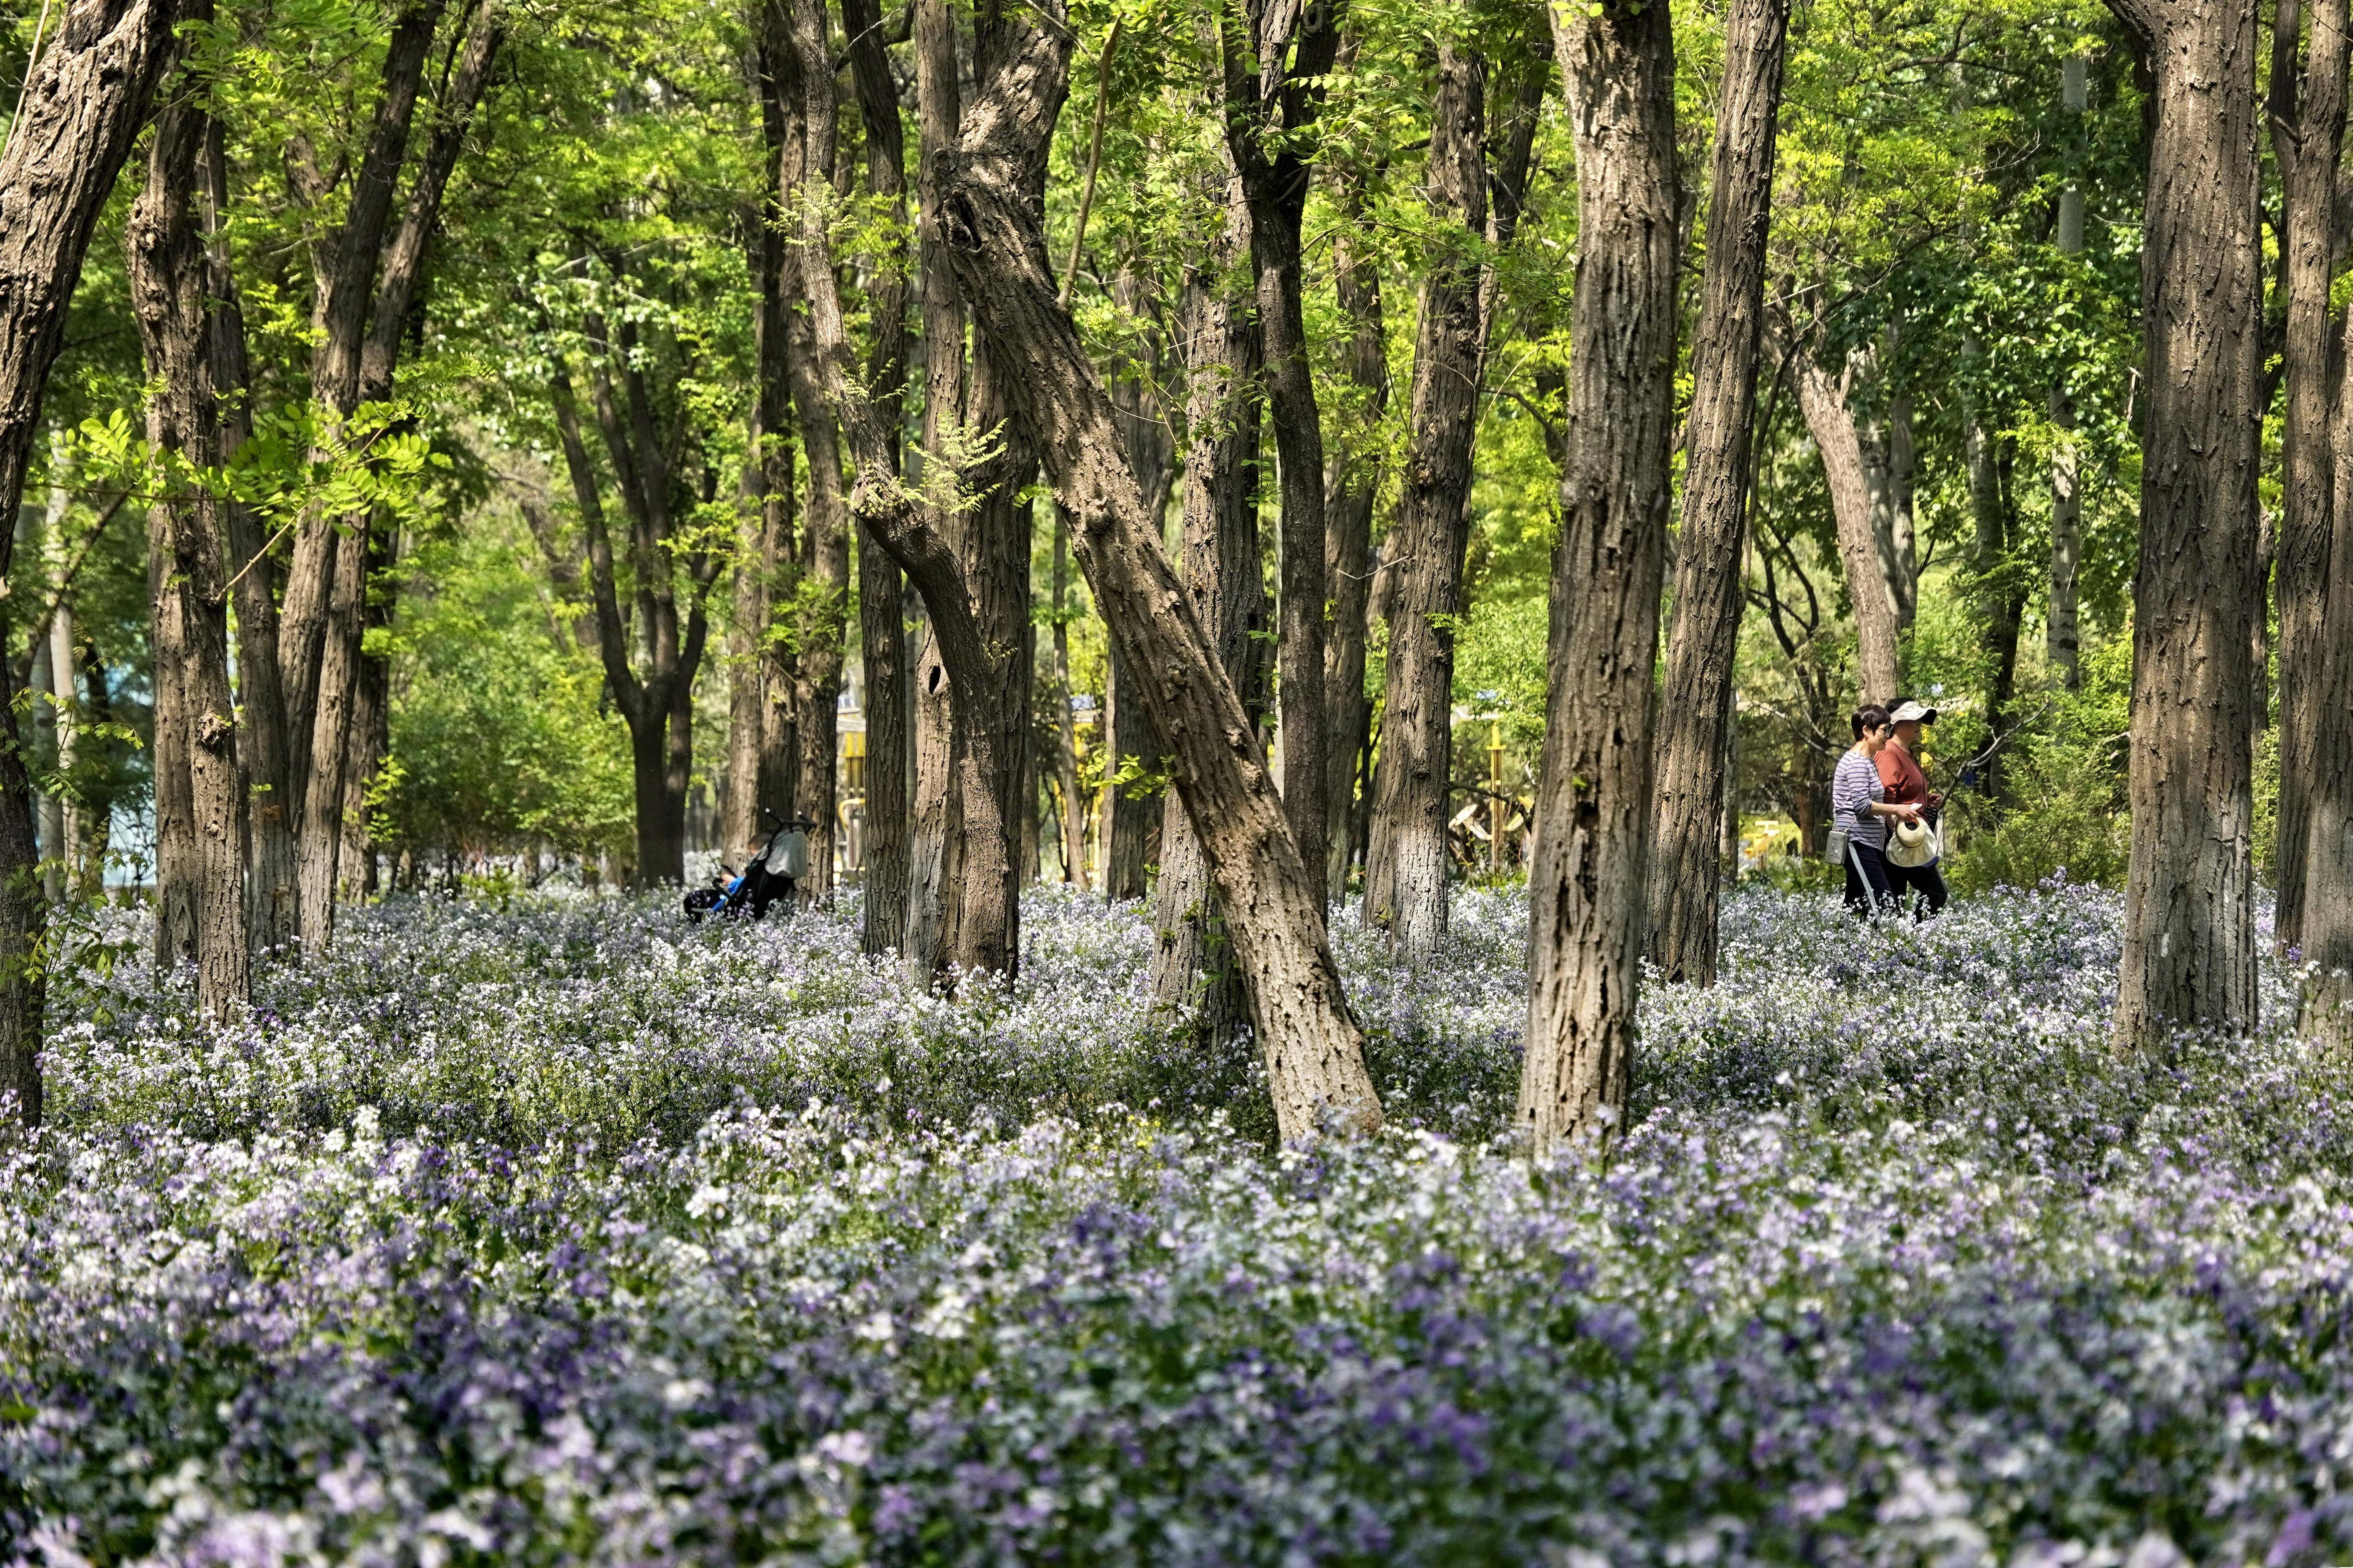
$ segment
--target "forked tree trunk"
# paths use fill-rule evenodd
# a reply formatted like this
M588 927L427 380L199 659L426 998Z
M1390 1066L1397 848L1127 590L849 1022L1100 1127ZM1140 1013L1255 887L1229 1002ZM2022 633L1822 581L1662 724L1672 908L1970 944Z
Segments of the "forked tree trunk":
M28 73L0 161L0 516L15 517L37 429L46 382L62 342L65 318L93 228L124 161L170 51L180 8L170 0L70 0L53 43ZM31 785L18 744L11 663L0 658L0 1091L14 1092L16 1114L27 1125L37 1125L43 1110L39 1068L44 988L38 949L47 914L39 883ZM10 544L0 542L0 581L8 578Z
M2256 24L2252 0L2111 0L2154 74L2142 284L2147 377L2130 744L2131 846L2116 1037L2123 1048L2158 1052L2175 1029L2200 1024L2253 1026L2256 1019L2252 844L2250 639L2257 599L2253 570L2262 342L2255 83Z
M1388 927L1396 950L1413 960L1429 956L1446 930L1449 863L1446 840L1451 762L1454 619L1460 613L1482 346L1481 273L1477 247L1486 226L1485 68L1480 58L1450 41L1440 42L1426 193L1434 221L1417 332L1407 467L1388 553L1403 563L1390 608L1387 683L1366 868L1366 917Z
M923 599L947 682L955 730L964 742L958 781L964 818L963 849L965 897L952 940L943 946L940 979L953 970L1011 977L1018 959L1017 893L1010 825L1001 812L999 742L1007 726L997 705L1005 675L987 640L973 594L955 552L928 522L898 478L893 436L871 401L848 336L826 237L835 194L829 184L812 181L800 215L801 269L818 365L852 446L856 477L849 501L849 511L899 563ZM790 0L790 31L802 67L798 82L809 141L823 145L834 135L836 105L821 0Z
M150 530L155 671L159 837L172 848L158 865L159 960L195 965L201 1008L216 1018L232 1015L248 997L248 964L243 890L246 799L235 748L236 710L230 688L223 500L177 485L152 509ZM164 110L155 126L146 182L129 216L124 242L132 300L150 380L149 437L154 447L200 468L217 461L211 292L197 196L209 120L193 102L177 102Z
M1263 662L1258 654L1267 622L1258 526L1260 454L1265 405L1259 379L1261 334L1251 301L1219 297L1219 280L1248 249L1251 217L1235 192L1229 194L1227 231L1184 288L1178 335L1188 359L1187 454L1183 480L1183 583L1193 609L1254 728L1265 711ZM1249 999L1236 965L1198 835L1181 800L1166 809L1153 922L1156 940L1149 977L1158 1005L1193 1019L1205 1038L1220 1038L1248 1018Z
M1735 658L1744 604L1744 564L1758 350L1788 0L1738 0L1728 19L1723 96L1715 123L1702 302L1692 347L1694 388L1669 637L1656 750L1657 837L1650 874L1650 951L1665 979L1708 986L1716 977L1722 824L1729 786Z
M1536 1150L1565 1143L1602 1150L1621 1132L1628 1102L1645 909L1641 890L1650 834L1653 668L1668 510L1676 340L1677 202L1672 31L1669 7L1641 0L1604 0L1572 18L1556 10L1554 24L1576 140L1580 233L1572 331L1568 434L1561 539L1553 561L1546 727L1531 872L1530 1006L1518 1114Z
M1176 788L1199 836L1252 999L1256 1032L1267 1062L1280 1136L1297 1142L1328 1129L1374 1130L1382 1113L1325 938L1322 874L1310 875L1289 832L1272 781L1257 757L1254 730L1160 546L1157 525L1127 461L1113 410L1056 293L1033 180L1066 92L1071 38L1060 0L1043 0L1034 9L1045 26L1016 30L956 147L941 153L943 240L967 306L1006 364L1014 416L1077 521L1073 545L1120 656L1136 673L1155 727L1173 756Z
M448 185L504 35L504 8L494 0L476 12L413 181L399 226L381 246L408 141L408 124L442 0L411 0L396 24L385 76L385 93L339 244L335 269L322 283L319 310L322 341L312 359L313 394L337 425L362 405L391 397L398 355ZM374 538L382 520L356 515L305 521L298 538L288 590L286 630L301 627L300 643L280 642L281 663L293 656L300 674L287 681L290 749L304 761L301 815L297 826L301 931L305 949L322 952L331 939L352 797L367 746L353 746L353 722L366 717L364 629L368 570L385 560L385 542ZM322 618L308 614L312 565L332 564ZM307 752L299 741L308 714Z
M2333 386L2330 301L2338 168L2346 131L2348 56L2347 0L2311 0L2306 59L2297 67L2300 0L2279 0L2275 20L2270 111L2272 141L2282 175L2287 305L2284 342L2285 406L2282 462L2282 502L2275 562L2279 615L2279 795L2277 805L2274 942L2283 952L2300 945L2310 794L2318 773L2313 744L2333 689L2341 707L2345 692L2322 684L2329 646L2321 638L2329 594L2336 460L2330 427Z

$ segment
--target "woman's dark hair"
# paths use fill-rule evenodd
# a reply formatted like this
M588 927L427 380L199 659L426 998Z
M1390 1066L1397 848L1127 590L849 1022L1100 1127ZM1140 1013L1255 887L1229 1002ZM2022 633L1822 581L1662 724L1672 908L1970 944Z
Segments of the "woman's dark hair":
M1860 741L1866 733L1887 728L1892 722L1889 709L1878 704L1867 704L1855 710L1851 720L1854 740Z

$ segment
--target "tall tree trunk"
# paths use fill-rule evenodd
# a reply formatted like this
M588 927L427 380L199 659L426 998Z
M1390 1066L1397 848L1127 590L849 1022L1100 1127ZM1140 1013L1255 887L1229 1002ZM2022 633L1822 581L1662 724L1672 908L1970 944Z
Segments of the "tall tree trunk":
M251 951L265 953L297 939L298 873L289 763L288 721L282 686L274 565L265 552L265 531L252 509L232 499L223 500L235 604L239 710L238 758L248 798L247 931ZM218 427L215 437L219 461L232 460L251 434L247 335L224 217L229 200L228 168L222 124L208 116L202 207L212 328L211 371Z
M1729 790L1735 659L1744 604L1744 569L1758 353L1788 0L1737 0L1727 22L1724 86L1714 145L1702 303L1693 342L1693 395L1671 619L1656 749L1656 846L1650 872L1649 950L1666 979L1712 986L1717 974L1721 824Z
M1677 200L1672 32L1669 8L1640 0L1604 0L1572 19L1555 11L1554 23L1576 137L1580 234L1572 331L1568 461L1562 483L1564 518L1552 575L1547 718L1531 874L1530 1010L1518 1114L1537 1149L1566 1142L1603 1148L1621 1131L1628 1101L1644 916L1642 888L1650 834L1653 668L1668 509L1676 339Z
M904 945L909 878L908 708L910 674L902 615L903 574L870 531L859 537L859 600L866 716L865 812L862 850L863 920L861 948L871 953L899 950ZM843 20L865 132L868 190L892 207L894 237L904 232L906 215L904 156L900 109L876 0L843 0ZM907 370L905 248L899 240L870 284L870 379L897 459Z
M0 516L13 517L20 503L32 444L37 435L46 381L61 345L65 318L90 239L169 56L180 7L172 0L70 0L53 43L27 74L0 159ZM18 742L12 662L0 658L0 1092L14 1092L17 1116L29 1127L42 1119L42 1092L38 1067L45 994L39 950L47 912L39 884L31 786ZM0 544L0 582L11 577L10 549ZM0 603L0 647L7 647L5 603Z
M2315 702L2310 735L2312 775L2306 799L2306 818L2299 942L2312 975L2302 996L2299 1026L2313 1038L2340 1047L2353 1041L2353 711L2340 696L2353 687L2353 398L2343 395L2341 381L2331 411L2332 479L2331 537L2325 554L2324 610L2316 646L2319 666L2309 672L2319 691L2341 694L2334 702ZM2353 315L2338 330L2353 337Z
M1146 892L1146 871L1165 818L1166 793L1122 787L1109 781L1131 763L1157 773L1165 752L1146 713L1139 685L1113 647L1108 649L1103 729L1106 782L1102 793L1100 834L1103 891L1107 900L1140 899ZM1172 421L1156 390L1165 378L1165 333L1147 329L1145 360L1114 359L1107 391L1118 418L1126 458L1155 525L1164 517L1177 466ZM1141 321L1155 321L1154 297L1132 269L1124 269L1114 279L1113 292L1120 307Z
M894 441L858 372L827 247L827 226L834 195L829 183L811 181L810 198L801 203L801 265L818 362L848 432L857 466L849 510L896 559L923 598L948 685L954 731L963 740L958 781L964 819L964 896L952 939L943 945L939 978L959 972L1012 976L1018 959L1018 885L1011 854L1015 827L1004 815L1006 768L997 752L1008 728L999 706L1006 679L1001 658L984 631L982 601L988 591L967 583L962 562L911 500L898 477ZM826 145L834 135L836 107L821 0L791 0L790 30L801 67L797 83L810 143Z
M216 1017L232 1014L249 995L244 893L245 793L234 747L236 709L230 690L223 502L203 489L174 489L150 513L150 575L154 629L159 961L195 964L201 1008ZM126 225L124 245L132 298L150 381L149 437L154 447L200 468L217 462L211 289L196 193L209 125L200 108L184 100L164 110L154 129L147 180ZM210 16L201 0L195 20Z
M1249 247L1250 214L1235 191L1229 195L1227 233L1186 283L1178 333L1187 352L1189 447L1184 468L1183 587L1228 679L1240 695L1253 729L1265 712L1263 667L1258 653L1267 622L1258 527L1260 447L1264 409L1259 374L1261 337L1250 301L1220 298L1218 281ZM1250 1003L1235 963L1198 835L1181 801L1166 808L1153 921L1157 940L1149 974L1158 1005L1194 1018L1205 1037L1219 1038L1248 1019Z
M758 841L763 825L760 772L768 700L765 680L769 627L769 587L774 570L770 554L765 452L768 440L756 402L747 427L747 454L741 489L744 515L741 520L728 641L729 720L726 770L727 790L721 815L720 834L723 863L731 864ZM755 361L761 321L766 310L755 310Z
M1327 724L1327 896L1344 897L1363 814L1371 803L1357 799L1358 763L1369 744L1372 704L1364 689L1372 575L1371 525L1381 486L1379 427L1387 414L1390 393L1377 249L1364 243L1357 230L1364 220L1366 174L1351 167L1339 174L1339 200L1345 221L1334 231L1334 284L1340 310L1348 326L1345 363L1352 400L1326 509L1326 574L1333 602L1326 644L1325 696ZM1343 47L1353 69L1354 40Z
M1309 864L1321 868L1327 858L1328 786L1324 616L1332 581L1327 570L1324 439L1303 317L1302 224L1313 173L1303 135L1316 116L1338 45L1339 6L1278 5L1268 0L1222 6L1219 25L1226 140L1250 215L1250 242L1269 404L1279 457L1281 502L1278 549L1279 618L1276 658L1280 783L1287 821Z
M1307 872L1256 747L1254 729L1163 552L1156 524L1129 465L1114 412L1054 287L1034 182L1067 89L1070 37L1060 0L1042 0L1033 8L1043 26L1017 26L983 100L965 121L971 132L941 157L941 238L976 323L1017 373L1004 377L1016 424L1026 433L1057 493L1079 521L1073 545L1121 658L1135 670L1156 730L1173 754L1175 784L1204 848L1252 1001L1256 1031L1268 1068L1280 1135L1289 1142L1312 1138L1326 1128L1368 1131L1379 1126L1380 1106L1325 939L1323 876Z
M1792 373L1801 411L1820 455L1836 526L1837 540L1857 626L1859 697L1865 702L1893 702L1900 687L1899 609L1883 564L1873 510L1877 482L1850 408L1846 381L1831 377L1800 344L1793 355ZM1855 369L1851 360L1847 380Z
M380 109L340 240L334 271L322 282L319 308L322 339L312 359L313 395L337 425L359 406L391 397L398 354L448 185L504 34L504 8L494 1L475 13L464 49L441 100L398 226L378 256L368 237L384 236L408 142L408 124L442 0L412 0L396 22ZM300 735L308 714L307 772L297 770L304 795L297 832L301 930L305 948L322 952L332 939L342 850L349 826L353 720L364 715L367 573L386 545L373 537L379 520L356 515L322 521L327 535L306 552L319 519L306 519L297 538L280 645L281 664L291 655L298 672L288 680L290 740ZM307 614L311 556L332 561L323 617ZM288 639L299 626L302 638L290 647Z
M921 462L926 468L942 459L945 442L963 426L966 397L965 314L938 238L939 196L932 155L955 144L962 105L954 14L947 0L914 0L913 39L916 62L921 182L917 238L923 292L923 395L920 427ZM962 770L944 668L935 637L914 662L913 752L916 775L912 805L906 952L910 967L923 974L938 973L961 886L962 804L956 783ZM954 508L929 508L928 525L953 551L962 552L962 521Z
M337 426L356 408L369 307L407 150L411 121L444 0L411 0L395 17L383 66L376 108L327 273L319 278L312 325L319 337L311 360L311 395L326 421ZM311 852L301 841L308 805L316 717L337 577L335 560L343 533L338 520L314 506L301 520L290 558L280 631L282 694L286 711L290 783L300 856ZM332 450L313 452L314 460L332 461Z
M2274 941L2283 952L2300 945L2310 792L2317 773L2313 747L2328 689L2319 680L2328 654L2321 637L2332 573L2333 493L2337 463L2329 423L2336 389L2329 301L2337 210L2336 184L2346 131L2349 16L2347 0L2312 0L2307 59L2297 68L2300 0L2277 0L2269 121L2282 180L2287 302L2284 353L2286 391L2282 463L2282 503L2275 563L2279 612L2279 752Z
M2050 575L2046 640L2048 660L2064 689L2074 690L2080 686L2080 631L2078 613L2078 581L2082 551L2079 455L2070 437L2075 426L2073 399L2063 381L2052 387L2049 416L2061 438L2052 455ZM2061 193L2056 232L2057 247L2063 256L2079 256L2084 248L2085 199L2079 174L2084 155L2083 118L2088 108L2087 58L2079 51L2063 61L2062 99L2069 121L2070 178Z
M1029 770L1033 721L1034 628L1029 611L1034 505L1023 496L1036 472L1035 459L1018 428L1011 427L1006 376L1014 373L983 331L975 331L972 429L1001 431L1001 451L973 482L979 498L963 519L960 568L988 663L976 677L991 680L995 689L986 705L959 710L959 723L968 723L985 710L998 728L988 747L994 772L966 775L985 779L994 797L991 809L1008 834L1007 853L1014 872L1002 909L982 907L995 885L967 875L960 889L950 945L963 945L962 924L972 920L989 931L1003 930L1008 944L1018 944L1018 886L1029 879L1022 852L1026 823L1034 851L1035 795L1023 790ZM968 799L961 806L968 836L983 815ZM968 759L976 750L968 733L959 743Z
M1981 770L1981 789L1989 798L2001 799L2008 763L2002 747L2015 681L2016 663L2024 596L2013 581L2009 553L2017 531L2011 488L2015 439L1994 437L1970 409L1965 425L1964 444L1975 530L1973 568L1978 615L1990 659L1983 712L1989 738Z
M1058 748L1056 785L1060 800L1062 879L1084 890L1089 885L1084 813L1080 794L1075 724L1071 708L1073 690L1071 670L1067 601L1069 516L1067 509L1057 505L1052 549L1051 602L1053 616L1053 648Z
M1482 343L1481 276L1476 246L1486 229L1485 68L1478 57L1441 42L1426 192L1433 216L1432 258L1422 288L1409 418L1410 447L1390 554L1403 562L1390 609L1387 683L1366 873L1366 914L1388 927L1397 950L1416 960L1430 954L1447 928L1447 844L1454 618L1460 614Z
M2131 849L2117 1021L2117 1040L2129 1049L2160 1050L2173 1029L2205 1023L2253 1026L2256 1019L2253 893L2249 646L2256 599L2253 567L2262 345L2255 83L2256 24L2252 0L2111 0L2154 75L2142 284L2147 378L2131 726Z

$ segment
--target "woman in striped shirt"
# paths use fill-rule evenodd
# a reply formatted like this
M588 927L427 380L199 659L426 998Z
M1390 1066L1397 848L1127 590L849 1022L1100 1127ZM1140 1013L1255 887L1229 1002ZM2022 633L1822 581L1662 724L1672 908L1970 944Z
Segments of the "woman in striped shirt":
M1895 901L1883 857L1889 819L1907 820L1918 817L1919 805L1888 805L1875 758L1894 732L1890 715L1885 707L1874 704L1859 708L1851 720L1856 744L1840 759L1831 784L1832 818L1847 836L1845 902L1860 915L1895 910Z

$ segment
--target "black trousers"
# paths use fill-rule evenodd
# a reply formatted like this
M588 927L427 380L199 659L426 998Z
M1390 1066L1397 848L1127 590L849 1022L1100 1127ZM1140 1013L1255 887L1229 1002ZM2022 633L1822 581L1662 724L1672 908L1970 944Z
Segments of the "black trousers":
M1880 848L1850 838L1847 844L1845 904L1859 916L1866 917L1874 912L1894 912L1897 907L1889 868Z
M1942 912L1947 901L1947 893L1936 862L1924 867L1905 868L1890 863L1885 865L1885 876L1900 906L1906 892L1912 892L1911 907L1915 920L1926 920Z

